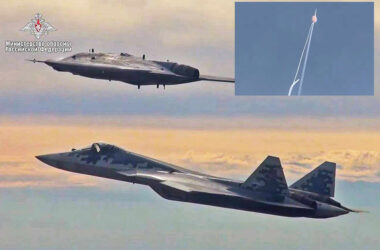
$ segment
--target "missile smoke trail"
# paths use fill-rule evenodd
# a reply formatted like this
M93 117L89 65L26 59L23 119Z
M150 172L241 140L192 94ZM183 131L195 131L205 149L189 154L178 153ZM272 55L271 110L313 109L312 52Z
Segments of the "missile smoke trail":
M299 62L294 79L289 89L288 96L292 96L292 91L295 85L299 82L298 95L299 96L301 95L305 70L306 70L306 66L309 52L312 35L314 25L317 21L317 10L315 10L315 12L312 18L312 22L309 28L308 34L301 55ZM297 78L302 60L303 62L303 66L301 74L301 77L297 79ZM305 59L304 57L305 49L305 47L306 49Z
M295 74L292 85L291 86L288 93L288 96L291 96L292 90L293 88L300 79L296 79L298 75L299 70L302 60L305 49L307 46L310 36L311 26L310 26L306 41L305 40L305 44L303 48L299 62L296 73Z
M303 65L303 69L302 70L300 83L298 91L298 96L302 95L301 94L303 83L304 75L306 67L308 57L309 53L310 46L312 35L313 30L314 26L314 21L311 25L311 28L310 35L307 48L306 53L305 60Z

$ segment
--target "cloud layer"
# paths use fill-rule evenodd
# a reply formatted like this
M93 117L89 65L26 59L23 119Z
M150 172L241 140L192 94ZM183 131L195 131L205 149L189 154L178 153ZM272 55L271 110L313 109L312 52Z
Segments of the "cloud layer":
M337 178L349 181L359 181L380 182L380 153L373 151L346 150L336 151L302 153L304 152L286 154L280 158L289 183L303 176L321 164L325 161L330 161L337 162ZM208 152L195 154L193 151L189 151L178 161L185 165L190 166L201 171L205 171L211 174L223 176L230 176L237 177L242 180L248 177L248 175L243 176L243 173L252 172L260 164L263 159L259 159L253 155L248 155L234 156L227 153L212 153Z
M0 129L0 153L0 187L22 187L31 186L35 187L90 186L104 186L99 178L70 173L47 166L34 159L35 155L58 152L67 151L74 147L82 147L97 141L102 141L114 144L131 151L155 158L187 168L204 172L213 175L244 180L263 160L268 155L280 156L289 184L326 160L336 162L338 166L336 178L351 181L357 181L380 182L380 132L373 128L369 130L354 129L348 125L348 130L342 123L335 129L330 128L324 129L314 121L315 126L305 130L279 125L273 126L277 121L272 119L261 120L261 127L241 128L235 128L228 125L214 125L210 128L197 126L191 127L185 120L167 118L166 122L162 123L162 117L155 120L151 118L151 126L140 126L137 119L125 127L109 121L106 125L96 121L88 122L83 117L75 123L75 118L71 117L66 124L65 119L59 124L46 122L42 124L38 122L27 122L16 124L6 119L0 119L4 123ZM206 122L218 124L217 120L213 122L203 118ZM311 123L307 119L303 119L305 123ZM233 121L239 123L239 118ZM188 125L181 127L180 123ZM269 128L264 128L267 123ZM252 124L256 123L253 118ZM290 123L295 122L288 119Z
M36 161L25 162L14 159L15 160L0 161L0 188L16 188L37 187L42 188L61 187L65 187L94 186L96 183L96 179L91 179L84 176L74 175L56 170L48 167L42 166L36 163Z

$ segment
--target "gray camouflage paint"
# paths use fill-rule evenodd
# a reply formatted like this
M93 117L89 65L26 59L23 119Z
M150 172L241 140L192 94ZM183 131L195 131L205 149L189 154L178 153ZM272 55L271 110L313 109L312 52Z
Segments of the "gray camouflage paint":
M171 200L209 205L283 216L294 217L325 218L333 217L353 212L353 210L346 208L328 196L318 191L326 189L322 185L331 185L331 183L324 181L326 176L322 171L331 172L333 165L335 170L335 165L329 164L323 164L312 172L310 180L308 175L301 179L303 183L317 183L318 190L314 192L293 187L288 188L279 158L268 156L245 182L236 181L203 174L124 150L114 145L103 143L94 143L89 147L68 152L36 156L38 159L47 164L68 171L107 178L123 181L147 185L164 198ZM320 174L314 175L315 171Z
M272 193L274 195L286 195L288 191L286 180L281 166L280 160L278 157L268 156L265 160L253 173L242 185L244 187L259 191Z
M180 84L204 80L207 81L230 82L234 82L234 78L201 75L198 69L190 66L167 61L161 61L145 60L145 55L141 58L125 53L116 54L108 53L93 53L79 53L62 59L41 61L33 59L29 61L44 63L50 66L57 71L69 72L75 75L98 79L120 81L139 86L142 85L164 85L169 85Z
M309 173L291 186L293 188L321 194L327 196L334 197L335 185L335 180L336 164L331 162L325 162Z

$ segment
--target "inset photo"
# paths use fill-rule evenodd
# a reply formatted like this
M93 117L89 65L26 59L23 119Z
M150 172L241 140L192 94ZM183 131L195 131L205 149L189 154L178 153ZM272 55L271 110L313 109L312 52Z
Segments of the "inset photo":
M253 2L235 2L235 95L312 96L374 96L374 6L373 2Z

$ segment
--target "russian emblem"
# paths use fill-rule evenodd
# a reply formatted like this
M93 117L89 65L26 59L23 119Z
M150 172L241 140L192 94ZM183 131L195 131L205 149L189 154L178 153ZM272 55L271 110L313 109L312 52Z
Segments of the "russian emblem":
M31 21L32 22L27 23L21 30L22 31L28 31L38 39L42 36L47 34L52 31L53 31L57 30L51 25L47 22L43 18L41 14L37 13Z

